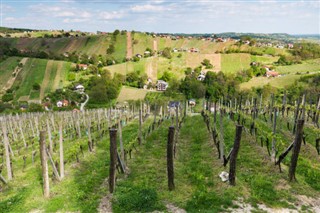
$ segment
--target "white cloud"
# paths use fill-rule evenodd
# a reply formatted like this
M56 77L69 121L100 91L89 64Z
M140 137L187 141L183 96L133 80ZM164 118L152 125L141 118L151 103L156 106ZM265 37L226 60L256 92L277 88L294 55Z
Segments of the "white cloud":
M38 5L32 5L28 7L35 13L40 13L43 15L41 16L56 17L71 17L84 18L88 18L92 17L92 14L89 12L85 10L76 8L74 7L69 8L60 6L55 6L40 4L36 4Z
M165 7L160 5L156 5L146 4L144 5L136 5L131 7L131 11L136 12L156 12L167 11L171 9L169 7Z
M99 15L100 19L107 20L119 19L123 17L124 15L124 13L120 11L113 11L109 12L107 11L103 11L102 13L101 11Z
M87 19L75 18L71 19L73 18L67 18L63 20L63 23L81 23L86 22L89 20Z

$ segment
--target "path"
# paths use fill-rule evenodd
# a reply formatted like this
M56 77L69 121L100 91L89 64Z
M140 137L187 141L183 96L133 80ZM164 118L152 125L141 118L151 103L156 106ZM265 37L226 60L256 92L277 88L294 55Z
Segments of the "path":
M156 41L156 38L153 42L153 49L156 53L158 50L157 39Z
M148 77L152 79L152 81L156 81L157 79L157 67L158 63L157 62L157 58L153 57L151 57L150 60L147 61L146 66L147 73Z
M80 111L84 111L84 108L87 103L89 100L89 96L88 95L84 93L86 97L86 101L82 103L81 103L80 107Z
M132 39L131 32L128 31L127 34L127 52L126 57L127 59L131 59L133 55L132 50Z
M52 69L54 62L53 60L49 60L47 63L46 69L45 72L44 78L41 85L40 90L40 100L43 100L45 93L45 91L50 81L50 73L52 70Z
M52 88L54 92L56 89L60 89L60 83L61 85L60 80L61 80L65 77L63 75L62 77L63 63L62 61L59 61L57 66L57 70L53 85L53 87Z
M12 75L13 77L10 79L9 80L3 88L4 92L5 91L11 88L18 75L23 68L20 68L18 65L13 72ZM24 66L28 58L24 58L19 62Z

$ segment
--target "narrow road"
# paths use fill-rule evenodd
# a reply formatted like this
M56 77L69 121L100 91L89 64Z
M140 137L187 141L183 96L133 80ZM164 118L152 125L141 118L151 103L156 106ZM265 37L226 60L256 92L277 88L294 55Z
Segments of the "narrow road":
M127 59L131 59L133 55L132 46L132 39L131 32L128 31L127 34L127 52L126 57Z
M84 93L86 97L86 101L82 103L81 103L80 107L80 111L84 111L84 108L87 103L89 100L89 96L88 95Z

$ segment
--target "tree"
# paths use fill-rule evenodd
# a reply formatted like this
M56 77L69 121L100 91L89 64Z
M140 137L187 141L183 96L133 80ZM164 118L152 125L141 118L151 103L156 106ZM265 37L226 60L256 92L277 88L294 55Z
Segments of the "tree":
M214 67L213 66L210 62L210 60L206 59L205 59L200 63L205 66L206 69L210 69Z
M167 47L163 50L162 55L164 57L170 59L172 58L171 51L169 47Z
M111 54L115 52L115 48L113 44L112 44L108 47L107 52L107 54Z
M174 74L173 73L166 71L165 71L160 79L164 81L169 82L172 78L173 80Z

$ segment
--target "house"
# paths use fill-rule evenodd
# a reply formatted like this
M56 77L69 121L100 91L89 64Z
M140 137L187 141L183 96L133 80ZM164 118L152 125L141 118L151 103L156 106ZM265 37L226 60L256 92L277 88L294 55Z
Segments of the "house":
M58 108L61 108L63 106L63 102L62 101L58 101L56 104Z
M205 79L205 75L204 74L200 74L197 78L198 81L203 81Z
M87 70L88 66L89 65L83 64L79 64L78 66L79 70Z
M151 52L149 51L145 51L144 54L146 56L150 56L151 54Z
M190 99L189 102L190 107L191 106L195 106L196 104L196 103L195 99Z
M278 77L279 75L279 73L275 71L271 70L270 70L266 72L266 76L269 77Z
M290 43L286 45L289 47L287 48L292 49L294 47L292 43Z
M82 93L83 93L85 88L84 87L84 86L79 84L79 85L76 86L75 89L77 92Z
M167 89L168 85L168 83L162 80L158 80L157 83L156 87L157 85L157 90L160 91L165 91Z
M68 107L69 105L69 101L67 100L63 100L62 103L63 103L63 107Z
M141 58L142 58L142 55L140 54L136 54L136 57Z

